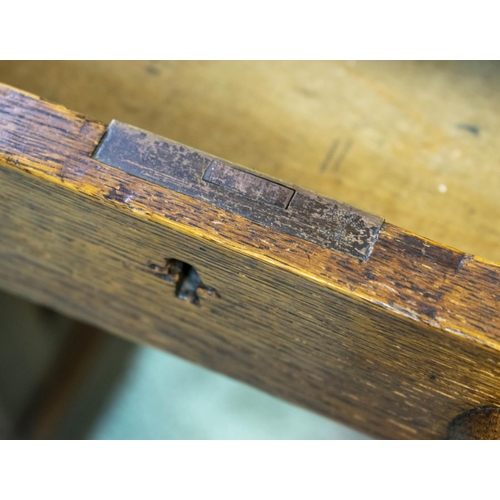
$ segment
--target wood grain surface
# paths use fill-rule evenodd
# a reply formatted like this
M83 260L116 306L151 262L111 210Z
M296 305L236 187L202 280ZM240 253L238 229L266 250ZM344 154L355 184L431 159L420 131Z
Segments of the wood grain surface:
M424 239L385 223L369 260L365 263L259 225L226 211L134 177L89 158L105 130L105 125L4 86L0 93L0 217L0 287L130 338L166 349L377 436L399 438L445 438L447 425L460 412L478 406L499 404L498 372L500 275L497 265ZM196 266L204 283L215 288L221 297L202 295L200 308L175 297L173 284L160 280L151 269L150 262L162 264L165 258L176 258Z
M110 61L0 61L0 81L31 92L109 124L113 118L131 124L290 183L385 217L387 221L441 243L496 262L500 262L500 150L497 139L500 133L500 63L484 61Z

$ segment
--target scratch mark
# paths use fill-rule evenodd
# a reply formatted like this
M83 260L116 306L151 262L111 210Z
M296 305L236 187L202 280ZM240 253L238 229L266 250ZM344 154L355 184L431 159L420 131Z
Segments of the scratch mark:
M326 156L323 162L320 167L320 171L322 172L326 170L331 161L334 156L339 144L339 140L334 140L328 151Z
M345 141L344 146L340 147L342 142L338 140L334 140L328 151L326 156L320 167L320 172L323 172L327 170L338 171L340 167L344 161L347 154L351 148L353 143L353 139L349 139Z
M346 156L350 149L351 149L353 142L351 139L348 139L345 144L344 148L343 149L340 153L337 159L334 163L333 165L333 169L334 171L338 171Z

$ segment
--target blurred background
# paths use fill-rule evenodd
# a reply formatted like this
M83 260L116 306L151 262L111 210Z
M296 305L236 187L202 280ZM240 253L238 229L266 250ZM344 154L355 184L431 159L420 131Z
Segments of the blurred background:
M54 312L0 292L0 437L4 439L362 439L367 437L348 428L268 395L234 380L155 349L137 345L63 317Z
M114 119L135 125L237 163L385 217L391 223L472 254L500 262L500 150L497 139L500 132L500 65L496 62L381 62L373 61L249 62L146 61L124 62L86 61L1 61L0 81L30 92L107 123ZM0 432L4 438L117 439L360 439L366 436L229 379L162 352L128 342L9 295L0 292Z

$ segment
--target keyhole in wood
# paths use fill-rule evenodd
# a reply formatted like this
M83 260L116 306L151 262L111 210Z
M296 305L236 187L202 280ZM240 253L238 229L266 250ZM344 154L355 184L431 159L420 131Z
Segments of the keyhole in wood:
M209 295L215 297L220 298L219 293L213 287L205 285L202 281L196 269L191 265L178 259L168 258L165 261L165 266L161 266L151 263L149 264L149 268L153 270L156 276L167 281L175 283L175 296L180 299L189 301L195 305L200 305L200 299L197 291L201 291Z

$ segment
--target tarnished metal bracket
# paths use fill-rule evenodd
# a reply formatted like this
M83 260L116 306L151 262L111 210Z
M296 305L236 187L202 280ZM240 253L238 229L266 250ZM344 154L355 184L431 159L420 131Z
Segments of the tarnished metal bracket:
M181 144L114 120L109 126L93 156L96 160L143 179L230 211L264 226L271 226L287 234L295 236L326 248L337 250L363 261L368 260L384 219L347 205L296 187L292 187Z

